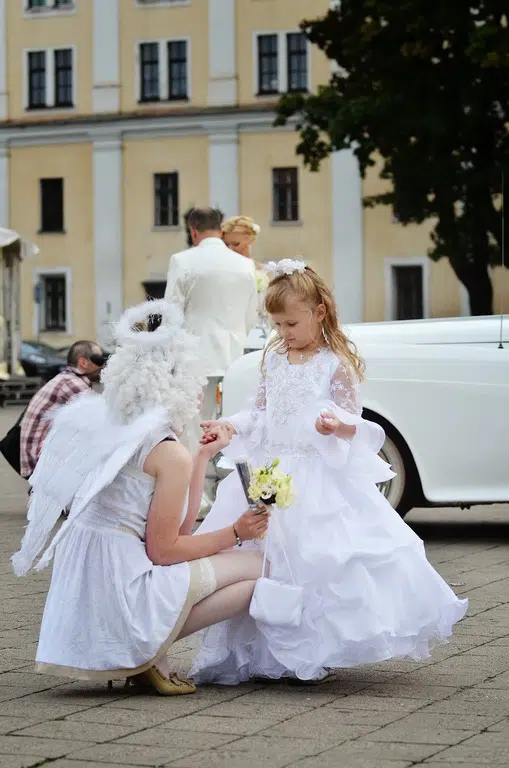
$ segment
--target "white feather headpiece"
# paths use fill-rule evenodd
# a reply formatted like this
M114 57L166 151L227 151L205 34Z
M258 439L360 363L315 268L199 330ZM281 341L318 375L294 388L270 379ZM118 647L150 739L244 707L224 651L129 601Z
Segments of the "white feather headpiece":
M11 558L16 575L24 575L47 545L51 533L63 509L72 505L69 517L55 536L36 567L43 568L50 562L56 544L65 536L87 504L107 485L111 483L139 447L148 439L158 439L180 429L194 417L199 408L198 401L204 381L197 339L182 328L183 318L179 308L164 301L151 301L127 310L115 327L115 336L120 346L109 359L103 373L104 392L102 396L89 392L79 395L66 405L56 409L35 470L30 480L32 488L28 513L28 524L20 550ZM153 316L160 316L160 325L153 331L136 330L136 326L142 326Z
M306 270L306 265L304 261L300 260L287 259L283 259L277 262L271 262L267 263L266 268L271 275L271 277L277 277L283 275L291 275L296 272L302 273Z
M197 413L199 396L205 382L203 367L197 338L183 328L183 315L179 307L164 300L146 302L127 310L115 328L115 336L120 346L108 361L101 378L104 385L104 396L112 412L123 423L128 423L151 407L162 405L168 413L168 420L174 430L181 430ZM160 324L155 331L137 330L137 326L143 326L154 316L160 317Z

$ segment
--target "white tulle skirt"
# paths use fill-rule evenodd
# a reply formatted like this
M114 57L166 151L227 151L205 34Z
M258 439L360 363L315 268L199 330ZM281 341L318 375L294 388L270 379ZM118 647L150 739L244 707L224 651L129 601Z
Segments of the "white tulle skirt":
M346 476L332 467L325 466L321 457L289 456L281 457L281 469L292 474L297 492L295 504L287 510L274 510L278 525L271 525L268 544L271 578L290 583L291 577L283 552L284 547L296 582L304 588L304 609L300 628L282 628L256 623L248 614L204 630L201 646L190 673L200 683L236 684L258 675L274 678L293 676L306 680L320 676L325 667L346 668L395 658L424 659L429 657L431 648L449 639L454 624L464 616L469 601L459 599L426 559L423 543L392 508L371 480L359 474ZM237 475L233 472L220 484L215 505L198 531L198 535L232 524L247 506Z

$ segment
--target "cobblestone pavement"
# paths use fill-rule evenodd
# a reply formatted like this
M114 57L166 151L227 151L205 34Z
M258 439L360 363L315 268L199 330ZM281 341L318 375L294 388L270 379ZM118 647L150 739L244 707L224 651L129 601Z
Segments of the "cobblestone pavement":
M501 506L465 512L442 510L414 512L409 520L426 542L429 555L441 574L471 601L468 616L457 628L452 642L436 651L431 661L425 663L393 662L341 672L339 681L322 687L296 689L283 684L267 686L249 684L234 688L205 687L192 697L163 699L154 696L125 694L120 681L111 692L99 685L68 682L32 673L39 622L48 584L48 571L17 580L11 572L8 556L17 548L23 527L26 490L0 456L0 589L1 603L0 650L0 767L11 768L50 765L54 768L107 768L111 766L169 766L173 768L247 768L297 766L301 768L403 768L420 764L429 768L472 768L509 765L509 544L507 539L509 508ZM171 653L176 670L185 671L192 651L189 644L175 644ZM0 412L0 435L16 417L16 410Z

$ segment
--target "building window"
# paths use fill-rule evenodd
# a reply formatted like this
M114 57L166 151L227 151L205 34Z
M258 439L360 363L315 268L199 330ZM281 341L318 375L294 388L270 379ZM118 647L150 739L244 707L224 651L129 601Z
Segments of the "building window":
M424 271L422 265L395 265L393 264L391 268L392 286L392 320L404 320L421 319L425 317L424 284Z
M308 43L305 34L300 32L281 32L277 33L257 34L256 63L257 79L258 79L256 91L258 95L268 95L289 92L304 92L309 90L309 66Z
M28 53L28 106L32 109L46 108L46 51L36 51Z
M64 230L64 182L62 178L48 178L40 180L41 214L41 233L62 233Z
M258 94L276 94L279 90L279 75L278 52L278 34L258 35Z
M307 90L308 84L307 42L305 35L302 33L289 33L287 36L287 90L290 92L302 92Z
M298 179L298 168L278 168L273 170L273 222L291 222L299 220Z
M67 10L74 9L75 5L75 0L27 0L26 7L26 11L35 13L40 12L50 11Z
M54 52L55 58L55 99L54 103L56 107L68 107L73 106L73 74L72 49L61 49Z
M65 274L40 275L40 315L39 330L43 332L67 331L67 282Z
M183 100L187 99L188 92L187 75L188 62L187 49L187 41L170 41L168 44L168 69L169 91L169 100Z
M140 67L141 89L141 101L158 101L160 97L159 84L159 47L158 43L144 43L140 45Z
M154 300L163 299L165 295L166 285L166 280L158 280L154 279L152 280L147 280L142 283L145 293L147 300Z
M139 77L140 85L139 98L140 102L169 101L185 100L189 98L189 46L187 40L167 40L154 42L139 43Z
M172 173L159 173L154 175L154 190L155 210L154 225L157 227L176 227L179 223L179 206L178 173L174 172Z
M28 91L26 103L28 109L63 108L72 108L74 104L75 77L74 68L74 50L69 48L29 51L27 55L27 69Z

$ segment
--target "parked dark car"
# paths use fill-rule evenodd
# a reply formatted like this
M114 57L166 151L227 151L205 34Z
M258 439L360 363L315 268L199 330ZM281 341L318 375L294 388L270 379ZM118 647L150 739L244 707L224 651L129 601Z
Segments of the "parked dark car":
M48 381L63 370L67 365L66 353L51 346L46 344L34 341L22 341L21 346L19 360L26 376L42 378L44 381Z

